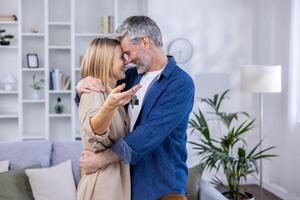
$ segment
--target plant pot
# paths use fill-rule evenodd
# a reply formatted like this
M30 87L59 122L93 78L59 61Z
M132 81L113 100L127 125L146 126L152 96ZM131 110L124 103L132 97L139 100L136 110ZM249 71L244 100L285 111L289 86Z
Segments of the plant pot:
M254 196L251 194L247 192L244 192L245 195L240 194L240 196L239 200L255 200ZM221 193L227 198L231 200L229 197L229 192L228 191L226 192Z
M0 45L6 46L10 45L10 41L0 41Z
M32 99L34 100L38 100L40 98L39 95L39 91L34 89L32 92Z

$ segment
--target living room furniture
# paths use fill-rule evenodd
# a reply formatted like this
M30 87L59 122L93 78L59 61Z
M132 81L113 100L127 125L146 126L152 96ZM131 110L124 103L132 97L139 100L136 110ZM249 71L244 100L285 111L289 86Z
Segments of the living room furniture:
M241 87L244 91L258 94L259 102L259 142L262 142L263 123L263 93L277 93L281 92L281 66L277 65L246 65L241 68ZM260 168L259 172L260 178L260 199L263 200L263 168L262 159L260 159ZM258 150L262 151L263 144L261 143Z
M37 164L44 168L55 166L67 160L71 160L74 178L76 185L78 184L80 179L80 175L79 158L83 147L81 141L53 142L45 140L37 140L35 141L9 142L0 142L0 161L7 160L9 161L9 169L12 170L22 169L27 167L32 166ZM187 190L189 194L189 200L222 200L222 194L217 190L209 183L205 180L201 178L202 171L203 169L201 165L193 167L189 169L189 178L187 186Z
M78 110L74 102L76 84L80 78L80 61L90 41L96 37L112 37L112 31L129 15L147 14L147 0L25 0L0 0L0 28L5 29L7 34L13 34L14 38L9 46L0 46L0 79L7 74L12 74L18 82L11 92L4 90L5 85L0 83L0 141L28 140L35 139L64 140L74 140L80 136L78 118ZM45 83L39 93L39 99L32 98L34 92L30 86L34 73L37 80L44 79ZM37 54L38 68L28 68L28 55ZM56 114L54 109L58 96L65 108L64 113ZM10 19L3 20L3 14L16 15L17 20ZM54 77L56 88L51 84L50 73ZM110 23L110 30L107 29Z

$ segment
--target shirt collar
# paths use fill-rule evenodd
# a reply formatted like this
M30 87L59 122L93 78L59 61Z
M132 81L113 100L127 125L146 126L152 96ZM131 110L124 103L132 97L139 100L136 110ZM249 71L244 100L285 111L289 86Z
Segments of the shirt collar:
M168 58L168 62L164 68L164 69L161 74L161 76L163 76L168 79L171 75L174 69L174 67L176 64L176 62L173 56L167 56Z

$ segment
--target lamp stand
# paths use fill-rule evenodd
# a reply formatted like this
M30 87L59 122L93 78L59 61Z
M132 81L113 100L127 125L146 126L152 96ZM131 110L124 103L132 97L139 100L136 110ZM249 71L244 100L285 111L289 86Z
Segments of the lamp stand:
M259 94L258 92L259 98L259 113L260 111L259 118L259 142L263 141L262 140L262 128L263 112L263 96L261 92ZM260 177L260 200L263 200L263 182L262 169L263 171L262 163L262 159L260 159L260 173L259 171ZM260 153L262 150L262 142L259 147Z

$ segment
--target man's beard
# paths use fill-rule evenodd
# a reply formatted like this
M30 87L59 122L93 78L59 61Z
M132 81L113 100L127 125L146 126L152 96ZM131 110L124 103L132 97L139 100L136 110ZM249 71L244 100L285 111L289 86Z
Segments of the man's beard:
M147 72L149 68L149 65L137 64L136 66L138 74L143 74Z
M142 74L146 73L149 69L150 65L150 57L145 55L143 58L143 60L142 62L140 58L139 61L135 63L136 65L136 69L137 67L138 74Z

